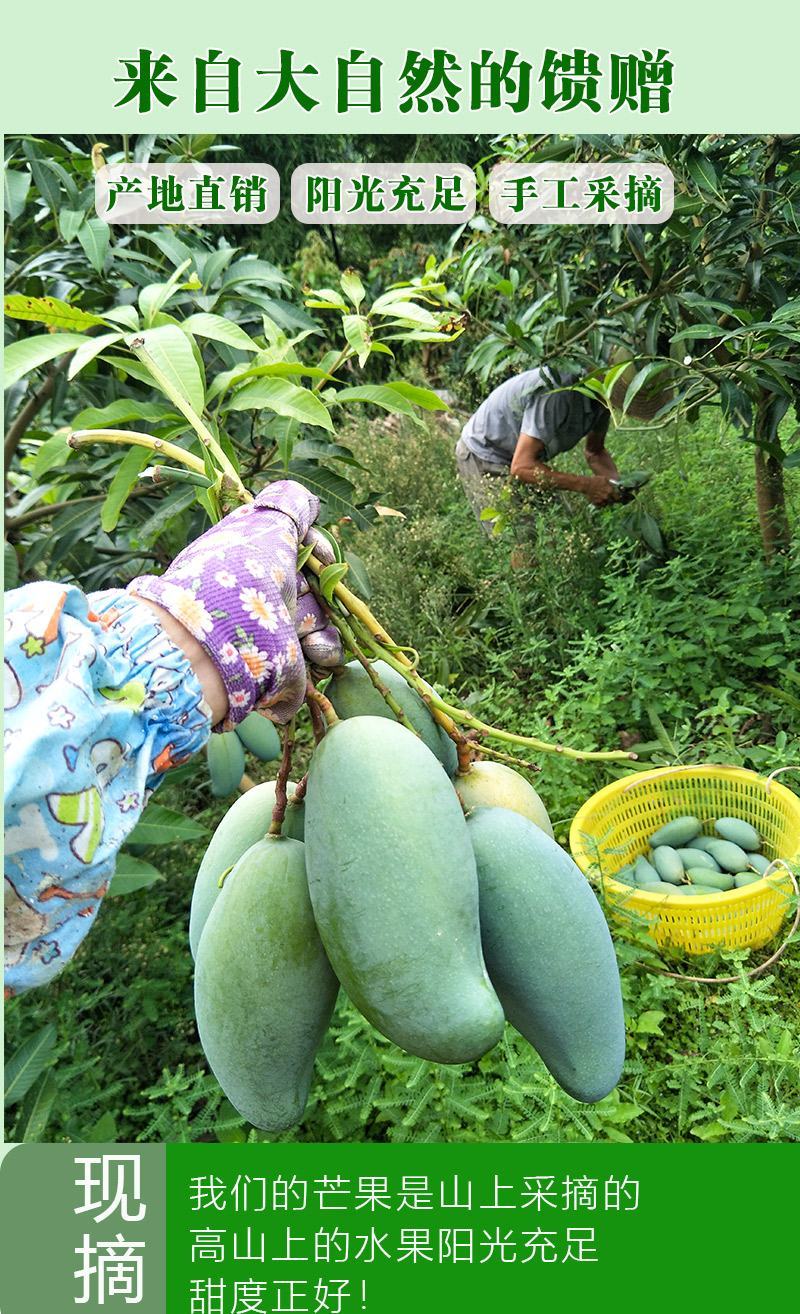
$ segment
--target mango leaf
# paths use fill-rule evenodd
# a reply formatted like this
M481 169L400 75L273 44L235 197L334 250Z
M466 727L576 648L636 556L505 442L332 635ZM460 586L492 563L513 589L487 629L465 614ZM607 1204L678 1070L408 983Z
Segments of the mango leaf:
M316 394L285 379L264 377L257 379L236 391L228 403L228 410L269 409L279 415L332 431L333 423L326 407Z
M86 217L84 211L64 208L59 211L58 218L58 224L62 240L69 245L77 235Z
M137 543L144 546L151 546L171 521L188 509L196 500L198 494L195 486L179 488L161 501L157 509L144 523L137 527L135 537Z
M342 320L342 325L346 340L357 354L359 365L363 367L370 354L370 332L368 320L364 316L352 315L343 315Z
M164 403L140 401L133 399L118 399L101 408L88 407L77 414L72 421L73 430L111 427L142 420L153 424L167 419L178 420L179 416L172 407Z
M134 332L138 331L140 327L140 321L139 316L135 307L131 305L121 305L106 312L105 318L113 323L118 323Z
M4 590L6 591L16 588L19 576L19 568L17 556L14 547L10 542L6 541L4 547L3 584Z
M392 391L406 398L420 408L427 411L445 411L449 410L448 404L432 390L413 385L403 380L397 380L384 385Z
M362 559L353 552L347 551L345 555L345 561L350 570L349 586L353 587L360 597L366 601L370 601L372 594L372 587L368 571Z
M119 856L107 896L112 897L128 894L147 887L164 880L163 874L151 864L126 852L122 852Z
M201 839L208 834L207 828L177 812L155 803L150 803L129 836L128 843L145 846L170 844Z
M103 318L54 297L31 297L17 294L4 297L4 313L6 317L31 322L40 322L57 329L78 332L88 328L104 324Z
M14 222L23 212L31 184L31 175L28 171L5 169L5 209L9 216L10 221Z
M406 300L389 305L385 309L377 310L373 306L373 312L385 316L389 316L394 320L410 321L432 329L438 329L439 321L436 315L427 310L413 301Z
M256 352L260 349L250 336L235 322L219 315L204 313L198 313L190 316L182 322L181 327L194 335L223 343L233 348L250 352Z
M98 217L92 217L87 219L78 231L76 236L92 266L98 273L102 273L109 246L110 230L108 224Z
M339 404L358 402L374 404L390 412L404 414L412 418L417 419L413 404L400 392L387 385L358 385L341 389L332 396L332 403Z
M352 268L348 268L342 276L340 281L342 289L357 310L364 299L365 295L365 290L361 279L357 272Z
M87 340L75 353L68 366L67 377L70 381L97 356L104 350L120 340L123 336L122 330L87 339Z
M48 333L44 335L23 339L6 346L4 354L4 388L9 388L32 370L54 358L72 351L86 342L85 336L75 333Z
M345 562L334 562L324 568L319 577L319 587L323 596L329 603L333 603L334 591L336 587L348 572L350 566Z
M625 414L635 398L646 384L653 381L659 375L669 368L667 363L660 361L650 361L636 373L628 386L624 398L622 411Z
M279 269L263 260L250 257L244 257L231 266L222 282L222 288L226 289L241 283L251 283L278 288L288 283L287 278Z
M16 1138L23 1143L38 1142L42 1140L58 1093L58 1088L52 1070L44 1073L38 1082L29 1090L21 1109L17 1125Z
M113 477L101 511L101 528L107 533L111 533L116 527L122 509L132 488L136 482L141 471L150 459L151 455L149 449L136 446L130 448L121 461Z
M4 1072L5 1089L4 1094L4 1107L9 1107L21 1099L40 1076L48 1064L57 1039L56 1027L51 1023L38 1031L24 1042L6 1062Z
M693 180L700 190L720 197L716 171L712 161L698 150L691 150L686 161L686 166Z
M186 258L174 271L166 282L147 285L140 290L138 301L143 323L145 327L149 328L153 326L159 313L171 298L175 291L180 278L191 263L191 259Z
M289 476L298 480L320 499L329 515L329 521L348 517L356 528L367 529L373 522L376 513L373 508L366 508L356 505L354 487L344 476L320 464L298 460L290 462L288 469Z
M201 414L204 404L204 387L201 372L194 354L191 341L178 325L169 324L148 330L141 335L144 348L160 371L170 382L197 414ZM128 339L128 346L136 339ZM156 381L151 377L151 386ZM141 363L147 366L146 360Z
M62 467L74 452L68 443L70 430L64 429L55 433L40 446L36 455L33 466L33 477L38 483L50 470Z

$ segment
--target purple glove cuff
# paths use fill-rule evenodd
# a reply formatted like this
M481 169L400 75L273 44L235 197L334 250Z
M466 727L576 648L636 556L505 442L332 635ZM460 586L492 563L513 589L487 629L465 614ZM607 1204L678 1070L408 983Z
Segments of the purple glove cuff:
M237 509L179 554L163 576L140 576L129 585L129 590L163 607L197 639L218 669L228 695L228 717L214 730L228 730L238 723L256 706L277 722L287 722L302 702L306 683L305 661L296 629L298 544L307 534L319 509L318 499L295 481L278 481L266 487L251 504Z

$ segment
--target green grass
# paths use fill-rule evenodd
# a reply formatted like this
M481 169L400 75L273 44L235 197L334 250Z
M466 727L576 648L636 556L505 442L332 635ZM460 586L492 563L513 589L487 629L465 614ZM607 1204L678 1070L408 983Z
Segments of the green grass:
M483 718L581 747L637 746L652 762L738 762L764 772L800 761L797 707L798 558L767 567L762 563L753 501L751 450L729 433L718 433L711 413L690 433L648 430L612 435L610 443L622 469L649 468L657 474L640 499L662 528L667 552L659 558L624 534L621 509L599 512L544 503L527 538L511 524L498 540L488 540L468 512L451 460L456 427L364 424L348 436L384 501L407 516L382 522L353 544L373 576L373 608L399 640L419 647L423 673L471 704ZM294 1137L307 1140L739 1140L800 1139L800 1073L797 1000L800 989L800 949L794 944L771 976L753 982L745 973L761 955L726 955L703 966L740 975L737 984L713 987L677 983L657 973L659 962L644 942L618 940L628 1029L628 1063L617 1092L591 1109L560 1093L532 1051L508 1029L505 1043L471 1068L448 1070L404 1056L342 1002L322 1051L306 1119ZM199 846L160 850L156 859L167 879L151 889L107 902L81 951L51 987L7 1003L5 1024L8 1051L51 1022L58 1036L51 1060L56 1092L45 1139L262 1139L240 1122L206 1068L194 1028L187 929L192 880L202 852ZM608 769L543 756L537 784L562 840L579 803L612 776ZM226 805L209 801L202 767L159 797L213 827ZM512 548L522 538L532 560L523 570L511 567ZM26 1114L10 1108L6 1133L21 1135ZM790 476L791 511L797 526L800 498L797 476Z

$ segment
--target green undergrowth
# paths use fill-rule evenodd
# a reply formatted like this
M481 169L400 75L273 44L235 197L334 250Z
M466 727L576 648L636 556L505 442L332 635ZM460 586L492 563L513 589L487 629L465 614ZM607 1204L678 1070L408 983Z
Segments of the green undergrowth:
M347 436L386 504L402 512L360 536L356 546L373 579L372 607L399 641L419 647L423 674L468 703L483 719L580 747L633 747L647 764L709 761L746 764L762 773L800 762L797 556L767 567L761 559L752 488L752 451L706 414L690 432L643 430L610 436L621 469L648 468L656 473L638 502L660 529L658 552L626 528L624 508L601 512L549 502L537 507L532 529L513 520L496 540L484 535L466 506L451 460L457 425L444 421L421 428L365 422ZM658 973L662 960L636 938L618 938L628 1029L628 1062L619 1088L598 1106L581 1106L560 1091L531 1050L508 1027L504 1043L470 1068L447 1069L412 1059L381 1038L342 999L321 1053L306 1119L289 1140L691 1141L800 1139L800 1049L797 1012L800 948L792 944L772 974L752 980L746 973L767 950L668 964L678 971L737 975L736 984L709 986L674 981ZM162 846L156 860L166 879L145 890L106 902L91 936L51 987L7 1003L6 1051L51 1026L50 1070L55 1089L46 1127L32 1120L24 1102L7 1110L7 1135L60 1140L263 1139L243 1125L207 1070L195 1031L187 928L192 882L204 845ZM537 784L563 842L576 808L615 771L543 755ZM209 799L205 769L200 765L158 797L212 829L227 805ZM800 479L789 475L790 506L797 527Z

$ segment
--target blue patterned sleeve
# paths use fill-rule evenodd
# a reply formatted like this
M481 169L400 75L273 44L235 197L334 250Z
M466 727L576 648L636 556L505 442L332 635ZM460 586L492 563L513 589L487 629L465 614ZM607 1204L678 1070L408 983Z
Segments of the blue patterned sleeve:
M5 987L6 997L47 982L64 966L89 931L113 873L118 850L133 829L149 797L169 769L183 762L204 745L210 732L211 714L186 656L165 634L150 608L118 589L86 595L76 587L41 581L13 591L5 596Z

